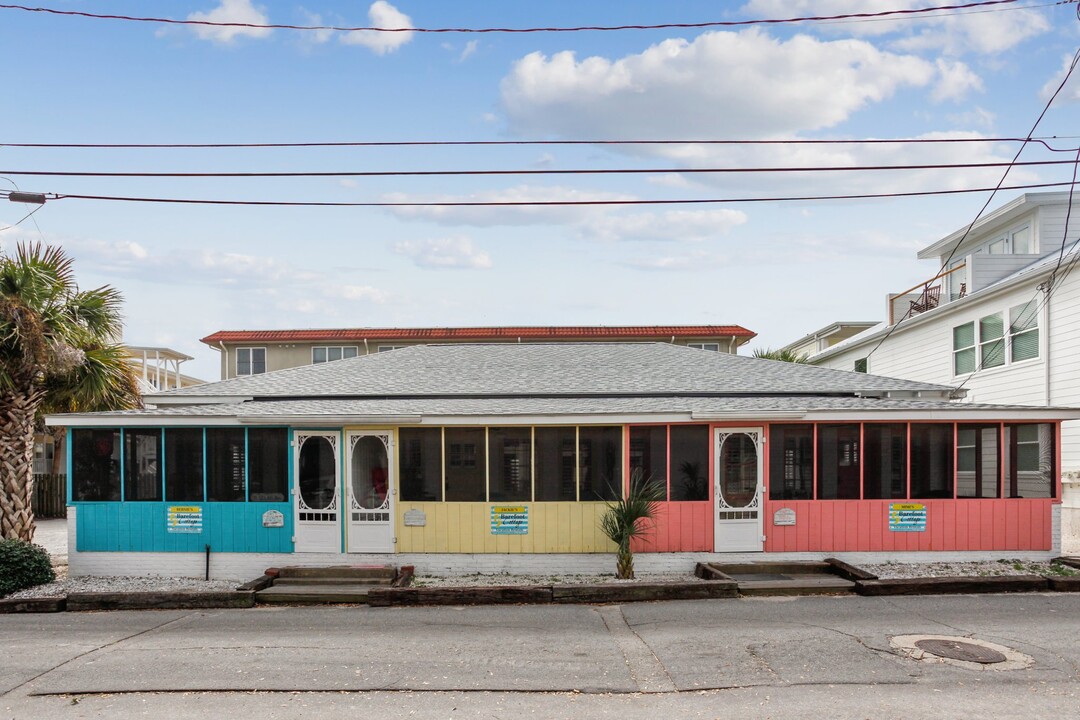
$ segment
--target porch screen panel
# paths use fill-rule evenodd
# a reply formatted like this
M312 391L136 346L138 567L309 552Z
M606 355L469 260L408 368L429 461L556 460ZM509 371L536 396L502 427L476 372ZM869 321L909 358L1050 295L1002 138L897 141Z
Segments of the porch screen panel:
M1018 498L1051 498L1055 496L1056 484L1056 458L1054 424L1008 424L1005 429L1005 492L1007 497Z
M124 489L125 501L162 501L161 451L162 432L160 428L130 428L124 430Z
M860 469L861 457L859 425L827 425L823 424L818 427L817 461L818 465L818 499L860 499Z
M446 500L462 502L484 502L486 498L486 463L485 428L445 428L445 448Z
M253 502L285 502L288 498L288 431L284 428L249 428L248 433L248 464L249 500Z
M203 430L199 428L172 428L165 430L165 501L170 502L201 502L203 498Z
M491 428L488 433L489 453L489 492L491 502L527 502L532 500L532 447L531 428Z
M960 498L997 498L1000 483L999 460L1000 456L998 436L1000 428L996 425L989 426L959 425L957 432L957 450L956 495Z
M241 502L245 500L246 493L245 462L245 432L243 428L211 428L206 430L207 476L207 500L221 502Z
M709 459L711 449L708 425L672 425L670 431L670 501L704 501L710 498Z
M639 476L642 481L651 480L667 484L668 468L668 427L664 426L649 426L631 427L629 433L629 452L631 479Z
M97 430L83 429L72 431L72 498L76 501L119 501L121 497L120 464L121 447L119 430Z
M813 426L808 424L796 425L771 425L769 431L770 475L769 480L769 492L771 500L813 500L814 465Z
M575 427L536 427L535 432L536 473L535 484L535 500L542 502L571 502L577 500L577 432Z
M910 499L953 498L953 471L954 441L952 424L912 423L911 428L911 444Z
M864 437L863 461L864 465L864 481L863 498L868 499L903 499L907 495L907 426L903 424L865 424L863 429Z
M609 427L581 427L579 441L580 485L580 501L604 501L617 499L622 494L622 428L618 426Z
M399 432L399 466L402 500L418 502L433 501L443 501L442 478L442 431L437 428L402 428Z

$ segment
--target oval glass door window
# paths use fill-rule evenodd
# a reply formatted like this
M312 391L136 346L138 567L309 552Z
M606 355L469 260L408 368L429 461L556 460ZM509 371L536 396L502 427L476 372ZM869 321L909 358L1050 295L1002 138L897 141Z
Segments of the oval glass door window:
M353 498L360 508L371 510L383 508L387 498L388 488L388 464L386 447L378 437L366 436L358 439L353 448L351 461Z
M305 441L300 450L298 473L298 484L302 502L310 509L319 510L331 508L336 495L336 473L334 448L326 437L312 436Z
M724 440L719 459L721 492L724 500L731 508L741 508L749 506L755 498L758 482L758 461L756 444L753 438L744 433L734 433Z

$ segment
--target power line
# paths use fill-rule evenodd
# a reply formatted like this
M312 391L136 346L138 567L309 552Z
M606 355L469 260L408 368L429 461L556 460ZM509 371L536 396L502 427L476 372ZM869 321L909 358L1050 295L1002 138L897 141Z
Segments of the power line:
M680 174L737 174L815 172L845 172L962 169L1060 165L1073 164L1073 160L1041 160L1043 161L951 163L891 165L841 166L794 166L780 167L638 168L469 170L313 171L251 171L183 172L105 171L40 171L4 169L0 173L21 176L131 178L264 178L333 177L420 177L443 176L532 176L555 175Z
M728 145L732 146L781 145L843 145L989 143L1039 143L1052 152L1072 152L1073 148L1054 148L1046 141L1055 140L1076 140L1079 136L1044 136L1031 138L1013 137L989 137L983 138L961 137L947 138L789 139L624 139L562 140L457 140L372 141L259 142L241 143L36 143L0 142L0 147L43 149L214 149L348 147L513 146L644 145Z
M92 19L151 23L187 26L202 26L230 28L308 31L407 33L446 34L507 34L678 29L700 29L814 22L825 22L892 17L897 19L917 17L939 12L983 8L1016 4L1019 0L982 0L958 4L857 13L772 19L758 19L688 23L634 24L603 26L597 25L560 27L556 26L515 28L505 27L472 28L462 27L416 27L388 28L363 26L309 25L266 23L220 22L216 21L108 14L11 4L0 4L1 9ZM1077 0L1063 0L1057 4L1071 4Z
M996 187L992 189L985 203L953 246L949 254L939 270L938 276L946 269L959 248L968 237L976 224L1000 190L1009 189L1002 186L1012 166L1018 159L1027 145L1026 141L1021 145L1010 164L1002 175ZM1049 98L1027 134L1028 138L1032 136L1055 100L1067 83L1080 60L1080 49L1077 49L1068 70L1053 94ZM911 306L897 322L893 324L865 358L868 360L903 322L911 316ZM1070 186L1070 196L1076 180L1071 183L1064 183ZM1077 15L1080 19L1080 7L1077 7Z
M575 206L693 205L846 200L871 199L885 199L987 192L995 188L981 187L959 189L838 195L670 199L604 199L582 200L506 201L300 201L207 199L53 193L46 193L49 201L72 199L100 201L204 205L245 206L318 207L367 207L382 208L405 207L542 207ZM996 188L1000 190L1018 190L1069 186L1067 182L1016 185ZM0 191L0 198L6 197L4 191Z

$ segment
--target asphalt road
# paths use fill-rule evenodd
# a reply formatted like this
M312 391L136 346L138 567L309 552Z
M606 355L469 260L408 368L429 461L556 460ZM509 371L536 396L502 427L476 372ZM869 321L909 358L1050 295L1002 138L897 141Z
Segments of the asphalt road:
M0 718L170 717L175 719L233 717L257 712L263 717L466 717L639 718L730 717L917 718L1077 717L1080 711L1080 596L1065 594L901 598L847 597L695 601L599 606L533 606L450 608L287 608L217 611L163 611L0 616ZM1031 666L1012 670L983 669L909 658L889 643L892 636L912 634L962 636L995 643L1031 657Z

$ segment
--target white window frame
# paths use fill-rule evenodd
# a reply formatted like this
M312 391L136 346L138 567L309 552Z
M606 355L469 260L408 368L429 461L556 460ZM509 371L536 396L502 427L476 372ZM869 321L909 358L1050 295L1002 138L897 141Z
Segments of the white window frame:
M1024 254L1038 254L1038 241L1034 220L1029 220L1012 227L982 244L975 252L979 253L984 252L988 254L1016 254L1014 239L1017 234L1027 230L1029 234L1029 252ZM993 252L992 247L1000 245L1002 250L998 252Z
M1007 349L1008 335L1005 317L1007 315L1002 311L997 311L980 317L977 323L977 342L978 346L977 359L977 364L980 369L1003 367L1008 364L1008 354ZM983 321L995 318L999 320L1002 330L1000 336L987 339L983 339ZM1000 348L1000 362L987 368L984 361L988 353L993 353L995 344Z
M339 350L341 355L340 359L348 359L359 355L358 346L331 346L313 346L311 350L311 364L321 364L327 362L331 362L336 361L329 358L330 350ZM317 350L323 350L327 358L321 361L316 361L315 354ZM352 350L353 354L349 356L344 355L346 350Z
M704 342L700 342L698 343L687 343L687 347L703 350L721 352L720 343Z
M402 349L409 347L402 345L379 345L377 348L377 352L385 352Z
M993 370L1036 361L1042 356L1042 335L1038 335L1037 351L1033 357L1015 360L1013 348L1014 338L1031 333L1041 333L1041 309L1038 298L1029 301L1036 303L1036 309L1032 315L1034 325L1014 332L1013 312L1029 303L1012 304L998 311L984 314L979 317L952 327L952 375L955 377L985 370ZM1003 334L1001 338L983 339L982 334L982 321L996 315L1001 317L1003 325ZM957 349L955 342L955 330L969 324L974 324L974 345ZM999 364L987 367L983 364L984 348L1000 341L1004 360ZM956 372L956 357L958 353L975 348L975 368L969 372Z
M236 347L234 366L235 374L238 377L262 374L266 372L267 358L265 347ZM263 358L262 363L264 369L260 372L254 372L254 360L253 353L260 350L263 354ZM240 357L242 352L248 352L248 360L249 372L245 373L240 373Z

